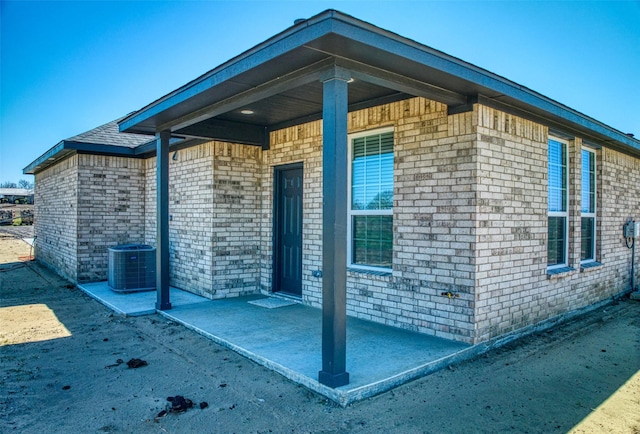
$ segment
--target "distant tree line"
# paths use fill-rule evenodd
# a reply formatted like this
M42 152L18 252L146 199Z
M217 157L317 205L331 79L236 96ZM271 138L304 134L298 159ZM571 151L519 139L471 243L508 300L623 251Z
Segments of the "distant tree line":
M10 181L0 183L0 188L16 188L29 189L33 189L34 185L33 183L23 179L18 181L18 183L12 182L8 182Z

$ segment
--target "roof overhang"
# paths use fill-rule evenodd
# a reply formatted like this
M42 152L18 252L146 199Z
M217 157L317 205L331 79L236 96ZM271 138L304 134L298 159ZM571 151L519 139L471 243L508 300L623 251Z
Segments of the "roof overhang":
M475 102L498 108L611 147L635 155L640 155L640 141L525 87L459 59L336 11L328 10L293 26L123 119L119 124L121 132L152 134L163 131L194 138L213 139L268 147L268 132L322 117L322 80L337 68L344 69L353 80L349 86L349 106L351 110L416 96L420 96L447 104L451 113L470 110Z
M121 157L136 158L147 158L155 155L156 151L156 138L136 147L107 145L107 144L92 143L63 140L46 152L23 169L23 173L33 175L75 154L88 154ZM182 149L203 142L201 140L176 137L171 139L170 146L171 151Z
M47 168L48 167L61 161L76 153L89 153L99 155L121 156L132 157L136 157L136 148L79 142L63 140L46 152L22 170L24 174L35 174Z

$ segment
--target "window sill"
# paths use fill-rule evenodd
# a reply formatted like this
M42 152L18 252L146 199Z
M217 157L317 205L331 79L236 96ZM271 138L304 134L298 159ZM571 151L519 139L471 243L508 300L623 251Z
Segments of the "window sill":
M580 268L580 272L583 272L588 271L602 267L603 265L602 263L595 261L585 263L581 264Z
M575 271L576 271L576 269L571 267L559 267L561 268L548 269L547 272L547 279L562 277L571 273Z
M385 271L373 270L363 269L351 267L347 267L347 271L349 272L363 274L385 277L392 276L392 271Z

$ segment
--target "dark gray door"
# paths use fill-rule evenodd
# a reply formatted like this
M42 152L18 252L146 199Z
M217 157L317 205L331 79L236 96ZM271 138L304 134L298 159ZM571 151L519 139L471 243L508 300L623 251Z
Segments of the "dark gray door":
M303 187L303 168L301 164L276 167L274 175L274 282L273 290L298 296L302 295L302 241Z

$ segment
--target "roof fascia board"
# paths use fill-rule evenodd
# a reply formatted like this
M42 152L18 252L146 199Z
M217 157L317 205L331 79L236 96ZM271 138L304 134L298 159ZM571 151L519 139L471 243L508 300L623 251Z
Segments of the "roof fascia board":
M509 94L520 90L522 96L521 100L526 101L527 97L536 96L544 99L545 97L523 86L469 63L437 50L391 32L373 26L363 26L361 22L344 20L337 21L333 27L333 32L343 37L365 43L373 47L407 59L424 66L439 70L455 77L489 89L501 94Z
M623 148L629 147L632 152L640 152L640 142L615 129L597 121L543 95L500 76L442 52L336 11L329 10L288 29L225 63L204 75L129 116L119 124L120 131L134 131L136 126L155 115L200 93L287 52L305 45L321 36L331 33L360 42L415 62L422 65L436 69L477 86L488 94L495 93L540 111L548 112L551 116L582 127L619 143ZM519 110L528 111L525 107L518 107Z
M228 61L202 76L136 112L126 118L119 123L120 132L125 132L135 129L135 126L156 115L188 99L235 77L259 65L267 62L296 48L302 47L309 42L331 32L332 23L331 18L336 11L328 11L318 15L314 18L292 27L238 56Z
M47 162L51 158L53 158L63 150L65 142L61 141L56 145L43 154L23 169L23 174L35 174L35 170L40 166Z
M130 157L135 156L134 147L129 147L113 145L100 144L80 142L70 141L65 141L65 149L72 149L82 153L87 153L104 155L123 156Z
M640 152L640 142L617 130L578 112L564 105L516 83L473 65L390 32L377 28L367 28L360 22L350 22L343 19L336 22L333 28L334 33L344 37L360 41L366 41L377 48L411 60L423 65L438 69L458 78L469 81L496 93L511 98L549 113L562 119L586 128L629 147L636 152Z
M485 97L481 95L478 98L478 103L493 108L527 118L545 125L556 134L580 137L590 142L599 143L606 146L624 153L640 156L640 142L597 121L578 114L571 110L562 112L563 107L557 107L557 112L543 111L544 115L520 108L498 99Z
M139 146L133 151L135 152L135 156L140 157L144 156L145 154L154 153L155 155L156 149L156 140L153 141Z
M61 157L65 157L73 151L80 153L89 154L128 157L137 158L136 149L141 146L145 146L145 143L136 147L130 147L90 143L66 140L63 140L46 152L23 169L23 174L34 174L59 161ZM155 143L154 139L151 143Z

